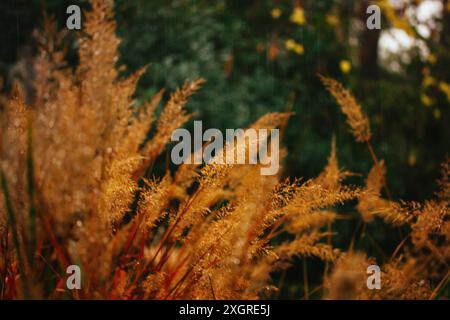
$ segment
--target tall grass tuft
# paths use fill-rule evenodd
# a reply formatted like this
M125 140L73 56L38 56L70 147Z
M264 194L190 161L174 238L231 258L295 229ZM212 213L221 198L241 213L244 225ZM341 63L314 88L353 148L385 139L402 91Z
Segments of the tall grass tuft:
M41 49L36 61L35 102L28 106L18 88L9 99L0 121L0 164L2 197L0 201L0 298L7 299L256 299L276 296L279 289L272 279L273 274L289 267L293 259L315 257L327 265L321 297L337 299L378 298L398 299L407 298L432 299L441 296L447 282L450 253L448 160L436 198L423 203L407 203L384 198L380 191L385 182L383 162L376 160L363 188L344 184L350 173L339 168L334 141L327 165L317 178L305 180L260 175L260 165L183 165L158 177L152 166L170 142L171 132L192 118L185 108L189 98L204 84L202 79L187 82L170 96L157 121L154 114L164 96L163 90L139 106L133 98L137 82L144 71L140 70L128 77L120 77L117 69L119 40L116 36L112 1L91 0L92 8L86 15L85 29L79 40L79 65L72 70L64 61L63 33L57 33L53 22L47 18L40 36ZM364 285L365 268L376 261L362 253L333 247L333 222L343 217L337 210L343 203L357 200L356 208L367 223L380 216L389 224L407 226L409 235L382 265L383 290L370 291ZM356 141L369 143L371 135L369 121L352 95L334 80L323 77L324 82L347 116ZM250 124L249 128L285 128L291 113L271 113ZM82 289L69 291L65 285L66 267L73 264L79 265L82 271ZM148 132L156 119L154 134L148 139ZM282 160L286 153L283 149L279 155Z

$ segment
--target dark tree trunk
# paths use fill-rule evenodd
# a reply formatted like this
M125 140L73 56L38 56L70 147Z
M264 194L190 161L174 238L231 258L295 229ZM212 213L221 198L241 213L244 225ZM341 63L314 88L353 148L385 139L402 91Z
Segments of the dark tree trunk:
M449 5L450 1L450 0L443 0L443 15L442 20L443 28L440 37L440 44L445 47L449 47L447 46L450 45L450 10L447 9Z
M373 29L375 30L370 30L366 27L366 23L368 16L366 12L367 7L370 5L369 1L365 0L361 2L360 13L360 19L364 26L364 30L361 35L360 44L360 48L359 57L361 77L374 79L378 77L378 44L380 36L381 30Z

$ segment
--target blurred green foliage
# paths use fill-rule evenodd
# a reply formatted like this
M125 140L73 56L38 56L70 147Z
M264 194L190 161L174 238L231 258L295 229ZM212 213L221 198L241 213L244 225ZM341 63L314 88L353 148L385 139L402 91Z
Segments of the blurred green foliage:
M348 131L344 117L318 80L317 73L331 76L342 82L352 90L369 116L374 134L374 146L379 157L385 159L388 168L389 180L395 198L423 200L432 194L440 163L449 149L448 110L449 103L437 89L429 94L436 96L433 107L425 107L421 101L423 69L431 66L431 73L450 83L448 72L449 68L448 38L440 43L427 43L438 58L438 63L432 66L420 59L418 51L411 54L412 60L402 66L402 72L392 72L375 61L359 61L359 52L363 50L365 33L360 31L355 40L355 23L358 19L358 1L303 1L305 24L292 23L291 18L296 2L265 0L260 1L154 0L116 0L118 32L122 38L121 61L131 72L146 64L152 65L139 83L138 98L147 98L163 87L172 92L186 80L201 77L208 81L200 93L194 96L188 107L209 127L226 128L244 127L266 112L286 110L289 106L295 114L289 124L284 141L289 150L284 174L309 178L320 172L330 151L330 142L333 135L337 138L338 154L342 167L365 175L372 164L364 147L354 142ZM1 43L8 44L0 48L0 72L5 75L9 66L18 58L21 46L32 41L32 30L39 27L44 9L57 18L60 26L65 24L67 5L76 3L87 9L88 1L40 1L6 0L2 2L1 20L2 30ZM285 48L287 40L293 40L304 47L302 55ZM364 68L380 69L373 78L364 76ZM349 61L352 69L347 73L340 69L340 61ZM272 16L274 8L279 11L280 17ZM389 28L387 22L383 20L383 28Z
M355 143L337 106L317 79L317 72L337 78L352 90L369 116L374 134L374 145L379 157L385 159L394 197L421 200L432 194L440 163L448 150L449 133L448 126L448 103L445 99L433 108L440 110L440 118L436 118L432 108L425 108L420 99L423 63L416 52L411 62L403 67L404 72L392 72L382 67L375 78L364 77L360 69L379 61L357 61L362 42L350 45L351 21L359 18L354 13L355 1L304 1L306 24L298 25L289 21L295 4L290 1L189 1L183 0L161 1L119 1L117 7L119 33L124 39L121 47L122 61L132 71L146 63L153 63L140 84L142 96L148 97L161 87L173 90L187 79L202 77L208 81L204 88L189 102L189 108L210 127L224 128L244 127L266 112L284 110L294 96L292 109L295 113L289 124L285 139L289 151L285 174L310 178L320 172L329 153L331 137L336 134L340 163L348 169L362 174L366 174L372 163L365 147ZM302 55L286 50L285 43L289 38L305 47ZM347 75L339 68L342 60L351 61L352 69ZM343 22L336 26L328 22L331 13ZM275 7L282 12L277 20L270 13Z

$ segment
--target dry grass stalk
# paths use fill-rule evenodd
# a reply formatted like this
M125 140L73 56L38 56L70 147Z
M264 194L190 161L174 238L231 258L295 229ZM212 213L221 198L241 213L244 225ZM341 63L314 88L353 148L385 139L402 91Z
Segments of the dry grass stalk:
M358 208L365 217L382 216L390 223L400 220L411 228L411 241L402 248L400 257L386 263L387 289L377 297L414 297L421 280L405 271L422 264L426 272L420 277L430 281L416 297L435 296L445 279L439 271L449 258L448 233L448 164L437 198L423 204L406 205L388 202L380 197L380 184L384 177L379 164L370 172L365 191L342 183L349 174L338 167L335 143L324 171L316 178L305 182L260 175L260 165L181 165L173 175L169 170L160 178L150 177L152 164L165 148L172 131L191 118L184 108L190 96L200 88L204 80L188 82L171 95L156 124L156 132L150 140L147 135L154 119L153 113L164 95L162 90L137 110L133 95L144 68L125 78L119 76L116 68L118 39L115 35L112 1L92 0L92 10L86 14L86 34L80 38L80 65L74 70L64 66L61 35L55 34L51 20L46 23L47 33L40 37L45 44L37 61L36 101L27 106L19 90L8 99L6 111L0 122L1 189L0 210L0 293L2 298L87 299L255 299L273 294L276 290L270 275L287 267L294 257L306 258L312 256L336 264L327 282L330 298L352 298L365 297L360 275L369 260L363 255L342 252L331 246L332 233L323 231L338 217L335 208L345 202L359 198ZM334 81L323 78L342 106L358 141L367 141L371 138L368 121L353 98ZM64 289L64 270L70 264L79 264L83 273L82 291L76 292ZM291 113L271 113L260 118L250 128L284 128ZM424 248L432 253L428 258L419 252ZM429 239L433 235L444 237L444 241ZM243 148L246 152L252 142L245 142ZM216 156L223 158L226 148ZM407 282L406 292L399 287ZM279 155L282 159L286 151L281 150ZM278 239L292 239L282 243Z

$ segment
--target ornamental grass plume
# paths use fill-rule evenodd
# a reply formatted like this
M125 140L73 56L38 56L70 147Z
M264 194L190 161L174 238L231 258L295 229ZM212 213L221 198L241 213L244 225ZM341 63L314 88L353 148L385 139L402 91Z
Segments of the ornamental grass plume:
M19 86L12 92L0 117L0 299L253 299L275 297L279 289L272 278L274 274L289 267L293 259L313 257L331 266L323 275L326 282L320 296L331 298L436 298L448 280L449 241L448 200L448 161L436 198L422 204L395 202L383 199L379 191L382 172L370 172L365 189L343 183L350 173L339 168L335 142L324 171L315 178L307 180L260 175L261 164L252 165L184 164L161 173L153 170L153 164L166 148L172 131L191 118L185 107L189 99L204 83L201 79L186 83L169 97L158 119L153 115L164 98L164 90L159 91L148 101L138 104L133 97L142 69L124 78L117 70L119 40L115 34L112 1L91 0L91 8L86 14L85 29L79 39L79 63L74 69L64 63L64 33L56 33L55 22L46 18L43 32L37 36L42 48L36 60L35 101L27 105ZM359 275L373 260L365 255L332 246L333 222L340 217L340 206L350 201L358 201L358 209L367 221L381 217L389 223L397 222L396 214L403 216L402 224L411 231L408 237L382 266L386 283L381 292L369 293L361 287ZM352 102L351 117L355 133L363 141L370 139L368 121L352 98L338 93L339 100ZM250 124L249 128L284 129L292 113L270 113ZM69 290L66 286L66 268L77 264L83 273L81 290ZM226 146L216 157L237 153ZM400 211L385 213L384 208L392 204ZM253 142L249 141L240 146L246 153ZM282 148L278 155L282 160L287 154ZM150 131L155 120L156 128Z
M371 131L369 121L367 117L362 111L361 107L351 93L335 80L331 78L319 75L322 82L330 93L336 100L342 111L347 116L347 121L357 142L368 142L371 138Z
M361 107L352 94L348 89L344 88L342 84L331 78L323 76L319 74L320 79L328 91L333 96L340 107L342 112L345 114L352 133L356 141L361 143L365 143L375 164L379 168L376 170L380 171L384 170L374 151L370 140L372 135L371 132L369 119L363 112ZM388 186L383 179L383 186L389 199L391 199L391 194Z

